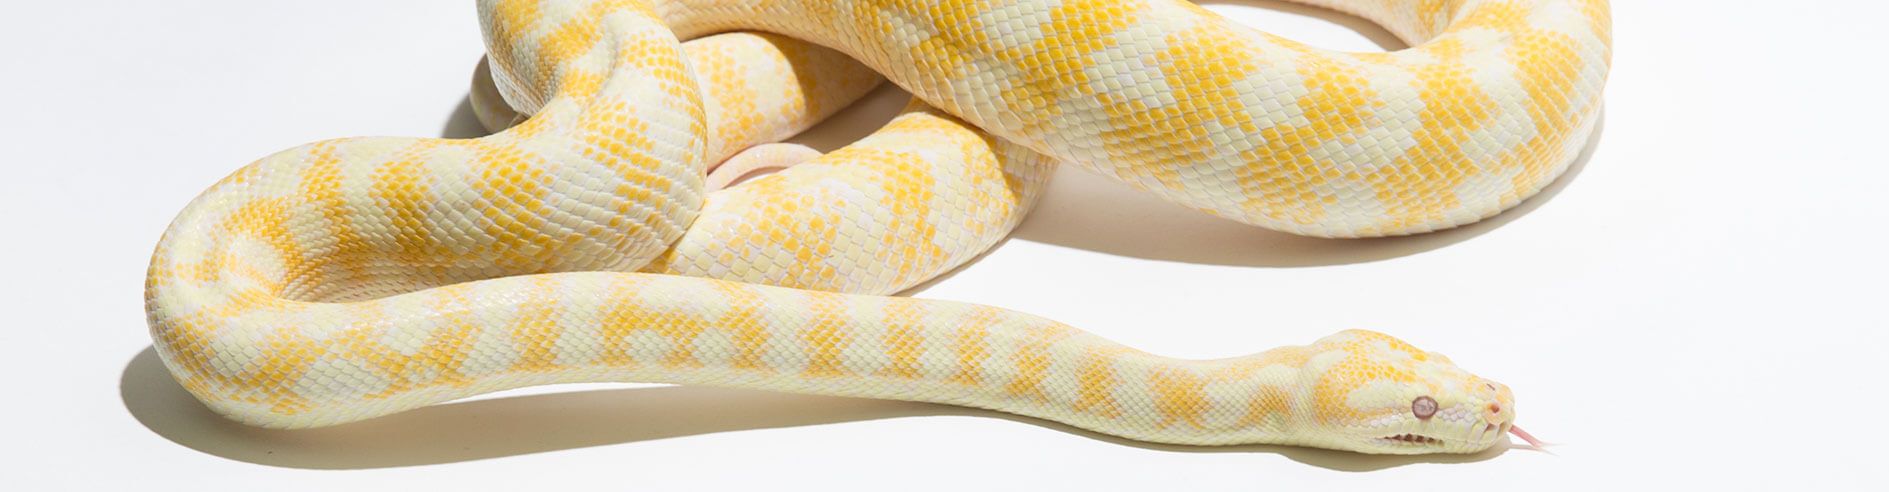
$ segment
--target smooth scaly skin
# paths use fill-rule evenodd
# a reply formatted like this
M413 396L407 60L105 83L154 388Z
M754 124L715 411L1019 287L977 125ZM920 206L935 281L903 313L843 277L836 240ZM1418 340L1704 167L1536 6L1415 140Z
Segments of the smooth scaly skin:
M804 163L751 186L722 190L712 182L702 210L687 232L641 271L699 276L791 287L855 293L889 294L914 286L960 265L1002 238L1019 223L1051 174L1051 161L1022 147L991 138L921 104L914 104L885 128L866 139ZM716 74L704 88L710 139L707 163L722 163L738 151L798 134L884 80L860 64L828 49L777 36L740 33L711 36L682 45L696 71ZM482 121L515 120L512 108L476 103ZM492 90L489 84L474 84L474 95Z
M371 138L323 142L278 153L235 173L192 202L160 241L147 281L147 307L158 352L188 390L225 416L261 426L302 427L339 424L499 389L572 380L676 382L947 403L1026 414L1133 439L1184 444L1278 443L1382 453L1475 452L1497 443L1516 415L1509 390L1386 335L1352 330L1307 345L1217 361L1174 360L1135 351L1056 323L992 307L824 292L890 292L954 267L1005 234L1027 208L1052 158L1114 175L1169 199L1240 220L1299 233L1346 236L1419 232L1474 221L1527 197L1564 168L1593 124L1608 55L1605 0L1357 1L1340 4L1421 45L1391 54L1335 54L1238 28L1188 4L1169 2L1019 0L994 9L976 3L901 1L679 1L490 0L480 2L495 79L506 103L533 117L502 133L476 140ZM809 60L756 44L746 60L784 60L796 70L720 70L687 58L670 29L685 37L736 28L774 31L834 47L970 125L918 105L875 137L773 176L710 194L701 183L708 164L830 112L803 106L756 120L771 104L742 105L743 90L716 90L712 79L752 74L748 88L793 87L785 101L847 101L865 89L817 88ZM819 290L802 290L682 276L627 272L639 268ZM1436 412L1412 410L1427 398Z
M1206 212L1274 229L1316 236L1378 236L1432 231L1486 218L1539 191L1575 158L1595 123L1610 54L1608 8L1606 0L1322 0L1307 2L1352 11L1418 43L1412 49L1391 53L1338 53L1253 31L1185 2L1170 0L1028 0L1015 2L908 0L690 0L659 3L667 21L681 36L735 29L774 31L836 48L862 61L914 95L993 134Z

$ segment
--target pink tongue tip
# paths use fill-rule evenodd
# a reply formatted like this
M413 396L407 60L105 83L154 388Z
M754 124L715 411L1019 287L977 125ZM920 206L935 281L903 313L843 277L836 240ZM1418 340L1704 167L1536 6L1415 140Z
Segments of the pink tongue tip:
M1509 426L1509 432L1529 444L1532 449L1540 451L1544 450L1545 444L1518 426Z

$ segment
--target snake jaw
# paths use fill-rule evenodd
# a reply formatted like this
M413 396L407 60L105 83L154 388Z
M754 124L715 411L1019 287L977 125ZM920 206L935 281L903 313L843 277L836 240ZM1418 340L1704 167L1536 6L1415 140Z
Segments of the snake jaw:
M1466 437L1460 438L1438 437L1444 435L1433 432L1406 432L1369 438L1370 445L1383 452L1406 454L1446 452L1466 453L1479 451L1487 448L1493 441L1490 436L1500 434L1486 433L1479 434L1473 431L1461 433Z
M1376 438L1380 441L1387 443L1399 442L1404 443L1410 443L1440 445L1447 444L1444 440L1423 435L1406 433L1407 434L1399 434L1387 437Z

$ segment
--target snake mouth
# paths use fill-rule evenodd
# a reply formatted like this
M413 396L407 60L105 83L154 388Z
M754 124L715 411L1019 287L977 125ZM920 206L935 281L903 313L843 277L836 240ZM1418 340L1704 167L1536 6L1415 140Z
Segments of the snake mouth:
M1399 443L1422 444L1440 445L1446 443L1443 440L1418 434L1411 434L1408 433L1378 438L1378 440L1388 443Z
M1527 443L1526 449L1543 450L1546 444L1516 426L1506 423L1499 424L1489 423L1482 428L1481 436L1470 435L1457 443L1464 445L1479 445L1498 438L1505 434L1514 435ZM1453 443L1446 440L1416 433L1404 433L1373 439L1376 443L1386 446L1447 446Z

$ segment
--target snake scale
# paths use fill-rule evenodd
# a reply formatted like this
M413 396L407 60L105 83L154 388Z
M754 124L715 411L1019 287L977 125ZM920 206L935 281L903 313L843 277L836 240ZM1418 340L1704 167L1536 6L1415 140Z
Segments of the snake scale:
M1228 360L1182 360L1145 353L1050 320L999 308L886 296L939 275L995 244L1022 219L1057 163L1077 166L1206 213L1286 232L1327 237L1397 236L1446 228L1486 218L1534 194L1568 167L1596 124L1612 48L1607 0L1303 0L1374 21L1413 45L1390 53L1336 53L1253 30L1178 0L479 0L495 97L483 113L515 112L503 131L477 139L357 138L317 142L277 153L237 170L189 203L158 242L145 287L149 328L161 360L188 391L217 412L245 423L285 429L335 425L512 387L579 381L663 382L946 403L1028 415L1135 440L1196 445L1266 443L1397 454L1470 453L1490 448L1514 430L1511 390L1388 335L1359 330ZM903 114L866 139L826 154L772 144L820 121L881 83L882 77L915 95ZM730 186L732 174L792 164L781 172Z

